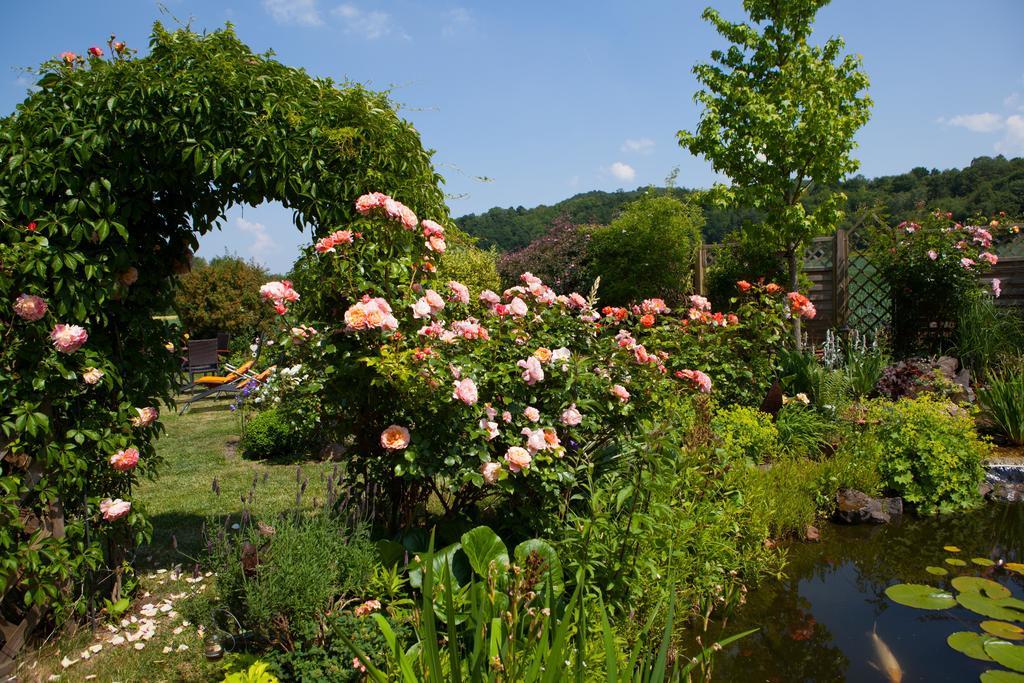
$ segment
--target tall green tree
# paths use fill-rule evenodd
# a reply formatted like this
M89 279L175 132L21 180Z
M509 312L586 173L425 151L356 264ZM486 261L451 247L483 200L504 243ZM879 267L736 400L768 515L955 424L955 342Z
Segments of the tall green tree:
M855 132L867 122L872 102L865 92L869 83L859 56L842 55L846 43L839 37L831 37L822 45L808 44L815 16L830 0L743 0L749 23L726 21L715 9L707 8L702 15L731 44L727 50L712 50L710 63L695 65L694 72L702 88L694 97L704 110L695 132L678 131L679 145L711 161L716 171L730 177L733 186L722 193L733 206L756 208L764 217L755 230L765 246L783 253L788 261L790 287L796 290L803 246L809 238L834 231L842 217L843 193L830 191L812 211L803 202L811 185L832 188L845 176L857 170L859 163L851 157ZM800 317L794 317L794 336L800 344Z

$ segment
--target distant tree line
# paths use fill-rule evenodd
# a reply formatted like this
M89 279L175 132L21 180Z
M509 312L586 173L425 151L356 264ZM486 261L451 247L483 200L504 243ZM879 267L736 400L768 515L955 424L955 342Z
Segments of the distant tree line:
M870 179L857 175L841 183L838 188L847 195L845 224L839 227L847 227L863 208L877 207L893 220L910 214L920 205L952 212L957 219L966 219L977 213L988 215L1001 211L1014 215L1024 214L1024 158L1008 159L998 156L975 158L967 168L940 171L917 167L903 174ZM484 213L465 215L455 220L461 229L478 238L481 247L495 246L499 251L508 252L521 249L548 232L559 217L577 225L608 225L619 215L626 204L639 198L648 188L613 192L593 191L579 194L550 206L503 208L493 208ZM705 202L699 202L704 214L703 240L709 243L720 242L723 237L745 222L758 222L759 216L755 210L724 210ZM684 188L656 189L684 200L697 191ZM807 203L812 209L817 198L824 195L823 189L811 187Z

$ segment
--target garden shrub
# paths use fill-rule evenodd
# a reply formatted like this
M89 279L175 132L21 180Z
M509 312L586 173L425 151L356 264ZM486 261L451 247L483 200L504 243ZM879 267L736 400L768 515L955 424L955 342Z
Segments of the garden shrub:
M1019 307L999 307L991 293L975 291L972 295L965 296L958 310L955 352L961 364L971 370L975 378L983 378L992 370L1024 353L1024 318Z
M714 252L714 259L708 268L705 278L705 288L708 298L719 303L722 310L732 310L736 304L737 282L782 282L786 280L787 265L781 254L768 248L748 236L749 231L737 230L726 235L721 244Z
M775 425L778 435L778 444L781 452L789 457L816 457L822 454L823 450L832 445L836 440L839 430L835 419L797 401L792 401L780 409L776 416Z
M213 338L219 333L228 333L235 339L241 339L247 347L257 336L270 330L273 314L260 300L258 289L267 279L267 272L257 264L235 257L224 256L213 259L208 265L193 268L190 272L178 277L175 295L175 310L184 329L194 338Z
M302 444L279 414L276 409L272 408L254 414L246 421L240 443L241 452L244 457L254 459L270 459L297 455L301 453Z
M601 276L600 296L602 303L621 306L638 302L645 298L660 297L672 306L681 303L685 292L692 290L692 274L704 222L702 210L696 203L650 190L640 198L626 205L619 216L608 225L591 228L588 257L590 272Z
M719 455L726 461L746 460L749 464L757 464L774 460L782 454L780 435L770 415L746 406L732 406L718 411L711 420L711 429L717 439Z
M453 280L461 282L474 290L492 289L497 290L502 287L498 269L498 256L495 248L485 250L477 247L477 239L454 227L450 227L446 233L447 249L441 257L438 265L437 278L440 282Z
M984 386L980 387L977 394L979 407L984 418L1011 444L1018 446L1024 445L1024 371L1019 360L1015 367L1010 367L1001 371L990 373Z
M588 229L572 223L567 216L560 216L553 221L547 232L519 250L504 254L499 258L498 267L504 287L518 284L519 275L524 272L531 272L561 291L589 292L596 275L588 268L587 257L591 236Z
M175 276L187 272L198 235L216 228L228 206L276 200L294 210L297 224L312 224L317 234L329 234L357 214L350 200L373 185L386 188L416 210L447 220L439 180L414 128L397 116L387 97L355 85L316 79L245 47L230 29L198 35L187 30L171 32L156 24L146 58L111 40L109 59L96 55L49 60L40 67L37 86L13 115L0 120L0 298L5 343L0 350L0 428L5 451L26 455L11 466L5 459L0 495L2 564L0 583L5 618L18 622L28 611L56 605L67 612L86 610L91 590L111 592L126 555L125 546L145 540L148 531L139 505L130 507L134 479L154 473L157 460L151 441L162 429L148 409L171 400L179 361L172 327L152 315L172 306ZM44 316L36 317L38 305L14 305L21 295L40 297L48 305ZM131 448L138 449L138 466L128 472L135 455L112 457ZM56 533L33 533L36 519Z
M886 485L924 513L944 512L972 507L981 501L978 488L983 476L982 460L988 455L989 446L978 437L971 414L954 404L927 396L914 399L904 399L894 403L877 402L871 406L868 416L885 456L879 466Z

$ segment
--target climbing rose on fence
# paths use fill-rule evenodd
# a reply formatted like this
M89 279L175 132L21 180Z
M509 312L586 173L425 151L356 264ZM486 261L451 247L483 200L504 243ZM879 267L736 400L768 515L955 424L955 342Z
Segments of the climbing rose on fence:
M69 354L73 353L84 345L88 339L88 335L84 328L77 325L56 324L53 329L50 336L53 344L56 349L62 353Z
M115 499L111 499L107 498L100 502L100 509L102 516L105 521L115 521L127 515L131 508L131 503L123 500L119 498Z
M22 294L16 300L14 306L15 313L23 319L32 322L37 321L44 317L48 308L46 302L40 297L34 295Z
M122 472L126 472L134 469L138 462L139 458L139 452L135 447L130 447L119 451L110 457L110 464L114 469Z

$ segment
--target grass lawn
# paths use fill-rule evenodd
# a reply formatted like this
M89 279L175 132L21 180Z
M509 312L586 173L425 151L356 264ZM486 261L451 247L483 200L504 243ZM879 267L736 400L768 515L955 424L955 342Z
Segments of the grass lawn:
M139 484L131 499L147 513L154 527L152 544L139 549L137 567L140 579L132 607L121 618L128 619L128 626L120 626L121 619L112 620L112 626L99 625L94 635L89 629L57 636L39 650L26 657L18 674L20 681L151 681L220 681L223 664L206 662L202 643L194 625L185 625L174 604L193 591L204 589L210 578L192 579L192 568L203 552L202 523L212 516L223 522L239 518L243 499L255 484L253 507L258 518L268 518L296 504L297 479L308 479L304 505L324 496L324 476L332 465L328 463L276 464L245 461L236 452L240 426L238 418L228 410L228 401L209 401L197 404L184 417L163 409L161 419L167 430L157 443L157 452L165 460L156 479ZM133 641L127 638L148 629L151 620L153 634ZM213 491L212 480L217 479L220 495ZM65 668L62 663L65 657L76 662ZM179 566L185 571L180 577L174 569ZM113 644L119 635L127 642ZM177 539L177 551L172 544L172 537ZM96 653L88 650L100 646Z

